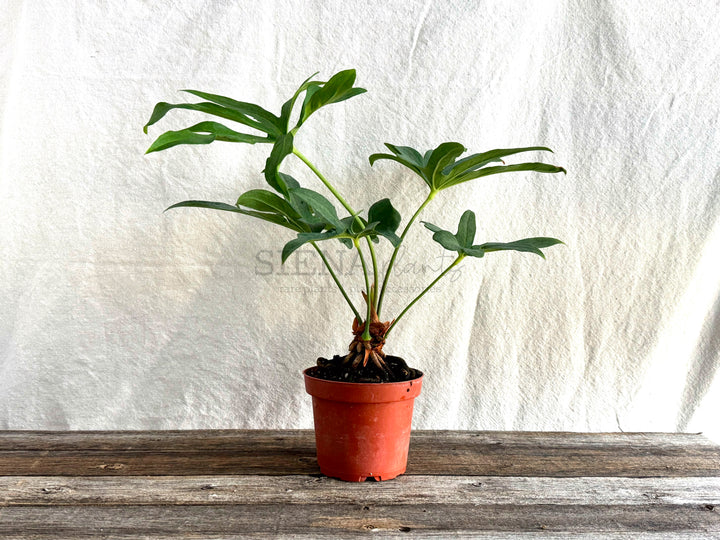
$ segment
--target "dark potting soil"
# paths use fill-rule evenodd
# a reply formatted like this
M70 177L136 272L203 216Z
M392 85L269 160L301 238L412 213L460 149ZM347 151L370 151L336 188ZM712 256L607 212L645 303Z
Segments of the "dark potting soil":
M335 355L332 360L318 358L317 365L307 371L308 375L319 379L344 382L365 383L376 383L401 382L413 380L423 375L421 371L409 367L402 358L388 355L384 360L389 369L389 373L382 373L371 363L364 367L362 365L355 368L343 363L344 356Z

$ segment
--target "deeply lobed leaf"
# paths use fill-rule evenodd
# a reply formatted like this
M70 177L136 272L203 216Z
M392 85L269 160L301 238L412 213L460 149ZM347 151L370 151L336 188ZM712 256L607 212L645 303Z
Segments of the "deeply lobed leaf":
M185 92L207 100L245 117L249 117L255 120L258 125L258 129L266 132L270 135L278 136L283 133L280 119L272 113L257 104L242 102L227 97L195 90L182 90Z
M545 258L544 254L540 249L563 243L555 238L543 237L527 238L507 243L494 242L477 245L472 245L476 232L476 223L475 214L470 210L466 210L460 218L457 234L453 234L431 223L423 222L426 228L433 231L433 240L441 244L445 249L474 257L483 257L486 252L501 251L510 251L531 252Z
M504 149L497 149L479 153L473 154L455 162L446 168L445 173L450 177L456 177L466 172L476 170L490 163L497 162L502 162L502 158L519 153L533 151L547 151L553 153L549 147L531 147Z
M444 142L434 149L429 150L423 155L413 148L386 144L393 154L373 153L369 159L371 166L379 159L386 159L395 161L410 169L423 179L433 193L479 177L505 172L522 171L533 171L547 173L566 172L564 168L542 163L526 163L515 165L492 167L484 167L492 162L502 162L502 157L529 151L552 151L546 147L532 147L500 149L474 154L462 159L456 159L466 150L461 144L453 142Z
M544 173L567 173L564 168L548 164L533 162L531 163L524 163L511 165L487 167L476 170L472 170L456 177L449 177L442 185L442 190L452 186L478 178L501 173L511 172L532 171Z
M476 229L475 216L472 211L468 210L463 213L460 219L457 233L454 234L437 226L427 222L423 222L426 228L433 231L433 240L437 242L447 250L456 252L467 255L466 249L472 249L472 243L474 239ZM481 255L472 255L475 256L483 256Z
M319 108L328 104L340 102L365 92L365 89L354 87L355 69L338 72L327 82L312 80L314 75L304 81L289 100L282 105L280 118L257 104L238 101L228 97L196 90L182 90L185 92L206 100L201 103L190 103L174 104L163 102L156 104L149 120L143 128L144 132L173 109L195 110L244 124L267 134L267 137L239 133L224 127L226 135L200 130L195 126L178 131L170 131L160 136L147 152L160 151L179 144L208 144L216 140L252 143L275 143L271 156L266 163L265 173L267 181L273 188L286 195L290 186L286 186L278 175L277 169L284 158L292 152L292 136L306 119ZM289 125L292 109L302 92L306 93L298 124L291 130Z
M280 117L281 121L281 126L284 134L290 132L289 124L293 109L298 98L302 92L306 92L306 100L308 95L313 93L324 83L321 81L312 81L313 77L318 74L316 72L305 80L298 88L292 97L283 104ZM299 123L295 128L295 131L299 127Z
M307 120L308 117L320 108L326 105L341 102L355 96L366 92L364 88L353 87L356 77L356 73L354 69L348 69L337 73L321 86L318 83L313 90L307 94L301 110L301 115L298 123L298 127Z
M333 204L325 197L319 193L309 189L299 187L290 190L289 195L290 201L294 208L298 211L300 203L304 203L311 212L311 223L315 224L319 222L323 223L327 228L331 228L344 232L347 228L343 222L338 218L337 212Z
M304 230L293 223L283 216L275 213L262 212L242 209L235 206L220 202L216 202L195 200L190 200L174 204L167 208L165 211L176 208L183 207L191 207L202 208L232 212L246 215L279 225L297 232Z
M294 239L284 245L281 255L281 259L283 264L291 254L304 245L310 242L322 241L327 240L345 237L346 239L347 237L344 233L335 231L329 231L325 232L302 232ZM352 247L351 243L348 247Z
M428 151L423 155L411 147L397 146L388 143L384 144L395 155L385 154L372 154L369 159L371 166L379 159L388 159L398 162L410 169L421 177L432 191L436 191L441 180L444 168L466 150L460 143L447 142L441 144L435 149Z
M475 237L476 231L476 223L475 214L470 210L466 210L461 217L459 221L458 230L455 236L458 242L463 248L467 248L471 247Z
M288 202L272 192L260 189L253 189L242 194L238 199L236 204L239 206L244 206L258 211L276 213L286 217L290 220L299 220L301 216Z
M387 239L396 247L400 242L400 238L395 234L401 222L401 215L393 206L391 202L387 197L378 201L371 206L368 212L368 221L374 223L373 230Z
M279 137L275 142L269 157L267 158L264 171L264 175L267 182L273 188L287 197L289 194L290 186L288 186L284 178L278 170L280 165L285 158L292 153L294 147L293 144L294 137L290 132Z
M231 142L239 142L252 144L259 143L269 143L273 141L270 138L240 133L233 130L217 122L206 121L184 129L176 131L169 131L164 133L157 138L147 150L146 154L163 150L177 145L186 144L208 144L217 140Z
M544 253L540 249L559 244L563 244L563 242L555 238L543 237L531 237L507 243L500 243L496 242L486 243L478 246L486 252L501 251L505 251L510 250L514 251L535 253L545 259Z
M445 142L426 154L426 165L423 170L423 176L430 186L432 190L439 190L446 176L443 172L445 168L452 163L466 150L464 146L459 143L451 142Z

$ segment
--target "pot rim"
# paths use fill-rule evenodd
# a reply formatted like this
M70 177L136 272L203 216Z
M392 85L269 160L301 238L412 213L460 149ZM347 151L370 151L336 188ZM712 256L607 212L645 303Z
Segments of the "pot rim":
M424 373L414 368L421 376L406 381L386 382L351 382L330 380L312 376L307 373L307 372L317 366L312 366L303 370L302 373L305 377L325 383L330 383L336 385L344 385L356 387L362 386L364 385L374 387L381 386L388 387L394 385L406 385L410 383L415 383L424 378Z

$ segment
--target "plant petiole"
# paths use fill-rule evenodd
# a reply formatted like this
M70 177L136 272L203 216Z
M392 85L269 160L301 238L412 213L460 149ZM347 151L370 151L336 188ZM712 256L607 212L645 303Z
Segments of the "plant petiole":
M362 227L362 222L358 215L337 190L307 157L302 154L296 147L293 147L293 154L306 164L350 214L355 217L355 221ZM375 251L370 238L366 237L367 244L370 252L373 270L374 283L378 283L378 266ZM368 302L374 304L376 300L370 300L370 291L368 287ZM359 247L358 252L360 253ZM362 261L362 253L361 258Z
M410 303L395 319L386 332L385 336L386 338L397 323L409 309L429 291L435 284L464 259L465 254L460 253L453 263L452 263L434 280L414 299Z
M355 315L358 321L363 321L358 311L350 299L345 290L342 286L337 276L333 270L329 262L324 254L317 245L316 242L310 242L313 247L315 248L340 291Z
M400 241L393 252L386 271L380 293L378 297L376 310L379 317L382 307L382 303L391 272L400 248L411 226L419 215L435 196L437 192L436 190L431 190L424 202L420 206L413 215L404 229L400 237Z

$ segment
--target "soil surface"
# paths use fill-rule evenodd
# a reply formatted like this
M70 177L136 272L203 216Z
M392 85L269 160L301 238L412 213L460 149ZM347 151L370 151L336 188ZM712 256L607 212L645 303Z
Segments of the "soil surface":
M335 355L332 360L318 358L317 365L308 370L308 375L319 379L344 382L365 383L376 383L401 382L413 380L423 375L421 371L409 367L402 358L388 355L385 360L390 372L383 373L371 363L364 367L361 365L353 369L350 364L343 363L344 356Z

